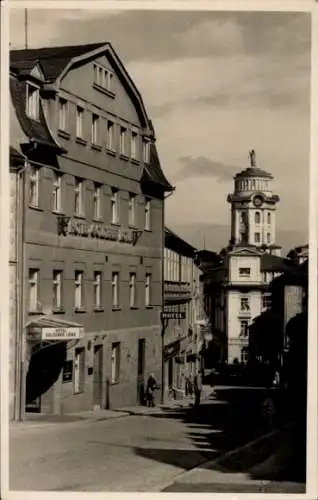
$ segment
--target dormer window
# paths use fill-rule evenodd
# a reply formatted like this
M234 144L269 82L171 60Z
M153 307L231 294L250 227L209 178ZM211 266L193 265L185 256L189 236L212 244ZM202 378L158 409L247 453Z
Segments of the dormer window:
M112 86L113 76L112 72L104 67L98 64L94 64L94 84L103 89L109 92L113 92Z
M35 120L39 120L39 88L33 84L27 83L26 88L26 112L29 117Z

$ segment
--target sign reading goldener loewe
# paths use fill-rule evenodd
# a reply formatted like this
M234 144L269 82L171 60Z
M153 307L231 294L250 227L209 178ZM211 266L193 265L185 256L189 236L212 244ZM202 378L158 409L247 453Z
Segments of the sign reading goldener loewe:
M122 227L113 227L103 223L104 222L91 222L91 223L72 217L62 215L57 217L58 225L58 234L64 236L70 235L115 241L135 245L142 232L138 230L121 228Z
M84 334L84 327L44 327L41 332L42 340L67 340L78 339L83 338Z

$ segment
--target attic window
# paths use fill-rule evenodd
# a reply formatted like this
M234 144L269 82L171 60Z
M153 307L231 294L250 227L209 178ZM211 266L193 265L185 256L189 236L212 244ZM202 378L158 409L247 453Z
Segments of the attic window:
M144 162L149 164L150 162L150 142L148 139L144 139L143 144L143 158Z
M94 64L94 84L98 87L107 91L113 93L112 85L113 75L111 71L100 65L96 64Z
M27 83L26 88L26 114L31 118L35 120L39 120L39 88L34 85Z

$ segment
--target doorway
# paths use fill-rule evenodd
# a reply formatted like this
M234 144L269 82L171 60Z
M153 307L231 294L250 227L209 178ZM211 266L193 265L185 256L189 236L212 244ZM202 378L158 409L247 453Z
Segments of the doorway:
M94 356L93 379L93 403L94 407L101 407L102 403L102 393L103 371L103 345L94 345Z
M145 339L139 339L138 342L138 350L137 373L137 403L144 405L145 403L145 379L144 381L145 373Z

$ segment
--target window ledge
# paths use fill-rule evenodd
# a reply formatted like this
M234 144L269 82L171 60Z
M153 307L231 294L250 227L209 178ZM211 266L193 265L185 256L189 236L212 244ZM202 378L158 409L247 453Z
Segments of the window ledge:
M77 213L73 214L73 217L77 219L84 220L86 220L86 218L84 214L75 214Z
M146 307L146 309L154 309L154 306L150 305L148 305L144 307Z
M135 224L128 224L128 228L132 230L136 230L138 226Z
M110 149L106 147L106 150L107 154L111 155L112 156L116 156L116 151L112 149Z
M129 156L125 155L127 154L120 153L120 159L121 159L127 162L129 161Z
M103 217L93 217L92 222L95 223L103 223L104 221Z
M74 309L74 313L81 314L86 313L86 309L83 307L75 307Z
M29 204L29 208L36 211L43 212L44 210L45 209L41 208L40 207L35 205Z
M66 311L65 310L63 307L59 307L57 308L53 308L52 310L52 314L65 314Z
M81 145L86 146L87 144L87 140L84 139L80 137L76 137L75 142Z
M119 384L119 380L117 381L111 381L111 384L112 386L117 385Z
M43 309L40 309L36 310L29 310L28 313L30 315L35 315L44 314L42 310Z
M122 310L121 306L113 306L112 309L112 311L121 311Z
M81 391L74 391L74 395L79 395L84 393L84 390L79 390Z
M95 306L94 308L93 306L93 311L96 312L104 312L104 308L102 307Z
M96 83L94 83L93 86L93 88L108 96L108 97L115 98L115 93L112 91L101 86Z
M152 229L150 228L144 228L144 231L147 232L152 232Z
M61 210L52 210L52 214L59 215L65 215L65 212Z
M91 149L95 150L96 151L101 152L102 150L102 146L97 144L92 143L91 145Z
M65 139L70 139L71 135L70 133L64 130L60 129L58 129L58 134L59 136L64 138Z
M130 309L133 310L137 310L140 308L137 306L130 306Z
M140 164L140 160L139 160L135 158L131 158L131 163L135 165L139 165Z
M119 222L110 222L111 226L121 227L119 226L121 226Z

